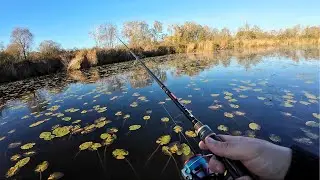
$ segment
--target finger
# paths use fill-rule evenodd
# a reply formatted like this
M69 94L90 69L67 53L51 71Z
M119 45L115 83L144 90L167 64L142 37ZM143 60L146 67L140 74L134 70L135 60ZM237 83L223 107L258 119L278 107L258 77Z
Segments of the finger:
M242 176L242 177L235 179L238 180L253 180L248 176Z
M247 151L245 146L241 146L242 144L238 142L230 142L226 141L226 142L217 141L209 137L208 136L205 140L206 147L212 152L217 155L220 156L225 157L236 160L240 160L246 157L248 152Z
M219 161L214 158L211 158L208 164L210 170L215 173L223 173L224 171L224 165Z
M207 146L206 145L203 141L200 141L199 144L200 149L204 150L208 150Z

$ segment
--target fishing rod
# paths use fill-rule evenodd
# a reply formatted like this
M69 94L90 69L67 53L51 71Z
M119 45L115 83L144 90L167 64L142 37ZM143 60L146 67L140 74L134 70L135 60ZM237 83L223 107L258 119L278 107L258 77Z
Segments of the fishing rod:
M224 141L223 139L215 134L208 125L205 125L200 121L196 118L194 116L184 105L180 103L178 99L154 74L135 53L133 53L127 45L118 37L117 37L122 44L127 48L130 53L145 69L148 73L157 83L160 87L166 94L174 103L192 124L194 128L196 133L204 143L205 137L210 137L218 141ZM194 179L217 179L218 176L222 179L228 179L228 176L223 176L219 175L217 176L209 170L207 162L202 155L195 155L185 162L184 167L181 171L184 178L189 180ZM244 176L249 176L253 177L240 161L231 160L227 158L217 156L215 157L223 163L228 174L234 179Z

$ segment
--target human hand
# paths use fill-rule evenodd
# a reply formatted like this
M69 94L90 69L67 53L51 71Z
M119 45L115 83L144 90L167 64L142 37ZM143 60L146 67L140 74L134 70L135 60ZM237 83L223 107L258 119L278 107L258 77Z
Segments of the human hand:
M262 179L284 179L285 176L289 168L291 162L291 158L292 154L291 149L273 144L269 142L264 140L246 137L239 136L219 135L225 142L216 141L208 136L205 140L205 144L202 140L199 144L200 148L204 150L208 150L218 156L225 157L233 160L237 160L241 161L248 170ZM224 168L223 164L214 158L211 158L209 162L209 167L211 171L218 173L224 173ZM249 179L251 178L245 177L241 177L241 179Z

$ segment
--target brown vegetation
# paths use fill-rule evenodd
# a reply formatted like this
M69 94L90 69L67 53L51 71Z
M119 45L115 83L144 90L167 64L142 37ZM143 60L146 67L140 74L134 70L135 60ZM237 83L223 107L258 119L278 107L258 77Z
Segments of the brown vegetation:
M124 23L122 30L122 38L127 41L131 49L141 57L149 57L177 53L211 53L218 50L237 50L237 51L260 48L301 47L309 46L319 49L320 45L320 26L307 27L303 28L298 25L291 28L269 31L265 31L256 26L250 26L246 24L233 34L228 28L218 29L205 26L192 22L187 22L181 25L178 24L170 25L168 29L168 35L163 32L164 27L161 22L155 21L152 26L143 21L133 21ZM37 49L37 51L31 51L34 36L27 28L18 28L14 29L11 35L11 42L6 47L0 42L0 83L53 73L62 70L72 71L99 65L128 61L133 59L128 52L117 40L118 31L116 26L107 22L95 28L89 33L96 43L96 47L91 49L71 50L65 50L61 48L61 45L51 40L43 41Z

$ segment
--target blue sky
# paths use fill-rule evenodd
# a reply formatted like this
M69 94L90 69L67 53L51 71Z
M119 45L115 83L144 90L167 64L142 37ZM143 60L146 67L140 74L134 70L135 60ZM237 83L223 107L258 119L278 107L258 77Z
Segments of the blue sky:
M107 22L112 22L121 27L123 22L133 20L144 20L151 23L155 20L159 20L166 25L174 23L182 23L186 21L192 21L218 28L227 27L234 31L246 22L250 24L255 24L265 29L276 29L294 25L298 23L304 25L320 25L320 1L312 0L269 0L265 1L249 0L85 0L1 0L0 15L0 40L6 44L10 41L10 33L14 27L28 27L35 36L35 47L43 40L53 40L60 43L64 48L83 47L92 47L94 43L87 34L94 26Z

